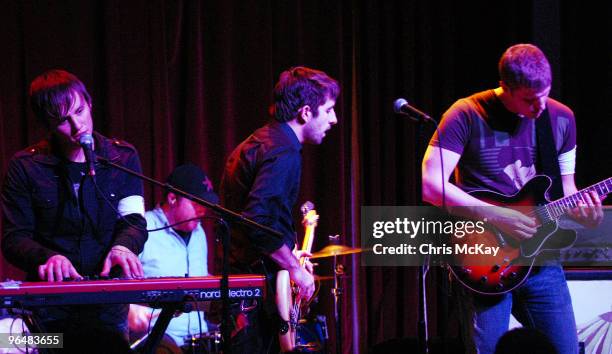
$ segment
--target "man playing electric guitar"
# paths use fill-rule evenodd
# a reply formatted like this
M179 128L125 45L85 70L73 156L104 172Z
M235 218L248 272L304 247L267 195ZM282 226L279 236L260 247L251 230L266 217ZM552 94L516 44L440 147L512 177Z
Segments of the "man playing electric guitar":
M245 273L264 273L274 279L277 270L287 270L290 278L299 289L298 298L309 299L315 290L314 277L300 263L298 259L292 252L296 243L296 236L291 213L297 199L301 174L301 151L303 143L320 144L328 131L337 121L334 108L339 92L339 84L324 72L304 67L296 67L282 72L274 90L273 121L258 129L235 149L227 160L221 184L221 197L223 205L282 233L282 238L237 227L233 228L230 251L230 262L235 271ZM233 352L244 353L278 353L278 334L287 328L280 319L274 302L275 291L273 285L262 307L250 312L248 321L237 321L236 335L233 344Z
M519 241L529 239L538 231L538 219L514 209L494 205L471 195L470 191L486 189L504 195L513 195L538 173L552 178L553 184L548 196L552 200L577 192L574 180L576 149L576 132L573 112L566 106L548 97L551 87L551 72L549 63L542 51L533 45L519 44L506 49L499 63L500 86L459 100L451 106L442 119L439 132L431 140L423 161L423 199L432 204L445 207L449 212L473 219L486 220L502 233ZM463 318L468 352L493 353L498 340L507 329L511 311L524 326L536 328L547 334L560 354L575 354L578 350L575 322L569 293L562 268L556 260L550 260L546 266L535 268L523 284L511 292L493 296L465 294L460 302L472 311L473 318ZM585 194L578 207L570 210L568 215L589 228L599 225L603 218L600 197L594 192ZM455 179L453 184L449 180L453 170Z

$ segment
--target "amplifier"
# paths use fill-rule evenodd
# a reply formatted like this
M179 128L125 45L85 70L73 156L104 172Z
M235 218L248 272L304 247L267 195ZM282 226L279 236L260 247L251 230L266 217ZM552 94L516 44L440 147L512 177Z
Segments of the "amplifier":
M604 219L601 225L593 229L587 229L572 221L566 220L560 222L560 226L567 228L571 228L577 230L577 240L573 247L561 251L561 260L565 266L593 267L606 266L612 266L612 206L604 206Z

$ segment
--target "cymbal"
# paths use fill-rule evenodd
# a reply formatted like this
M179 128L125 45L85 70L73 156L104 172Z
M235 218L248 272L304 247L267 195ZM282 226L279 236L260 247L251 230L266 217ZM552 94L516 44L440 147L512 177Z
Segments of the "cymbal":
M363 250L359 248L354 248L342 245L328 245L319 251L312 254L311 258L319 258L335 256L344 255L362 252Z

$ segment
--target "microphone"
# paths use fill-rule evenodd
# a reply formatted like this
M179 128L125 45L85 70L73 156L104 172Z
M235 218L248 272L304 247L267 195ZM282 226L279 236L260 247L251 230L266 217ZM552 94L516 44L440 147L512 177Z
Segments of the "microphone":
M398 98L394 103L394 113L406 115L415 121L428 120L434 120L430 116L416 108L410 105L406 100L402 98Z
M93 151L93 144L94 140L91 134L85 133L80 136L79 142L84 152L87 165L87 174L92 177L96 175L94 166L95 160L95 154Z

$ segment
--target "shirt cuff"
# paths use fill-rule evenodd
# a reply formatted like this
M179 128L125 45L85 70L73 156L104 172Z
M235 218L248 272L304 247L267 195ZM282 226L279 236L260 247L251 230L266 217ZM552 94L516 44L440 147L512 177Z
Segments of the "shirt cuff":
M559 155L558 159L560 170L560 175L570 175L575 173L576 157L576 146L571 150L566 152Z
M125 216L131 214L138 214L144 217L144 198L139 195L133 195L124 198L119 201L118 206L118 211L121 216Z

